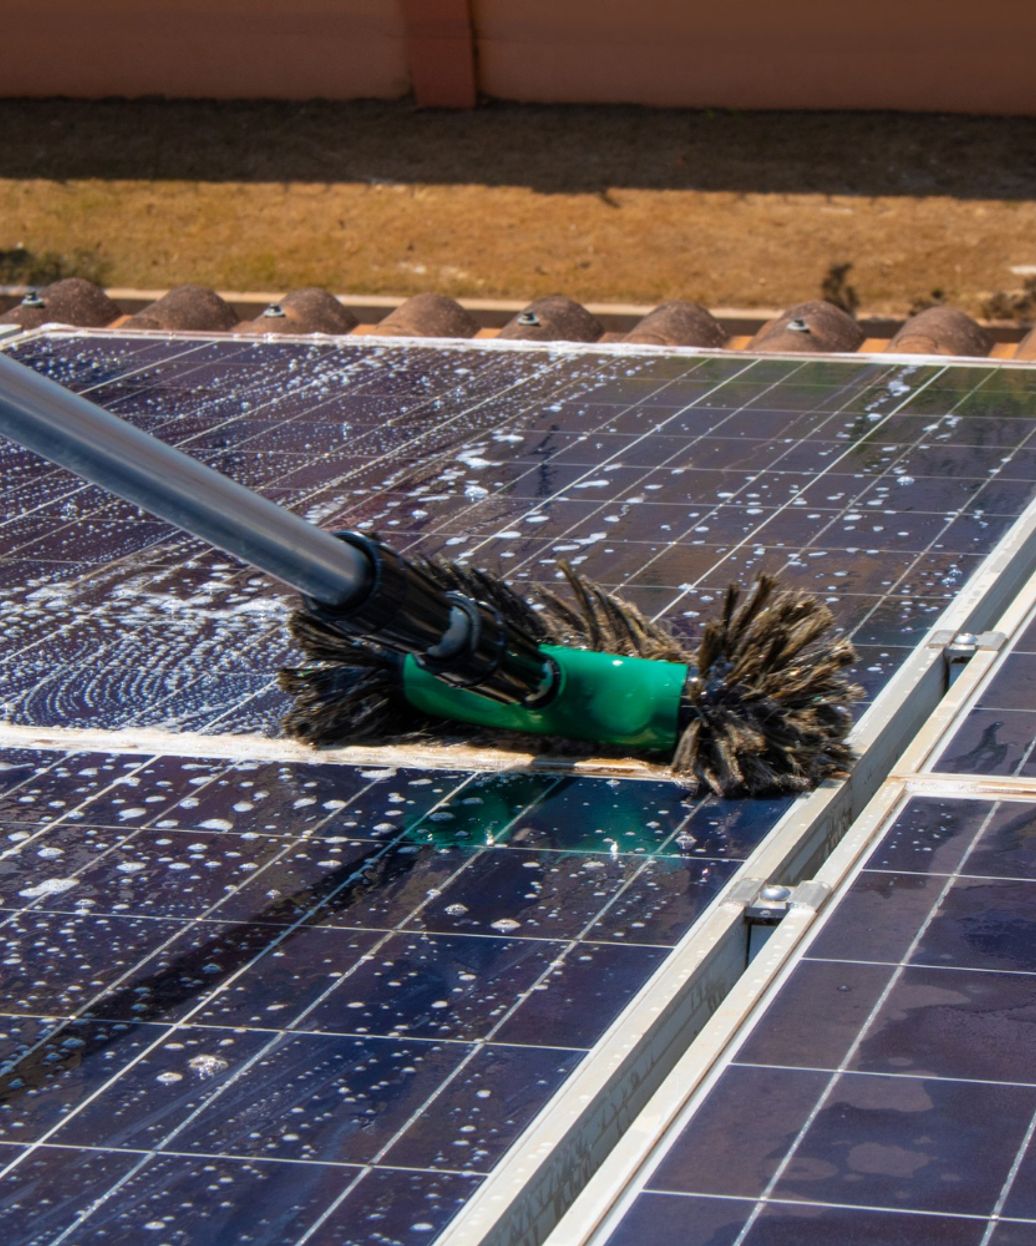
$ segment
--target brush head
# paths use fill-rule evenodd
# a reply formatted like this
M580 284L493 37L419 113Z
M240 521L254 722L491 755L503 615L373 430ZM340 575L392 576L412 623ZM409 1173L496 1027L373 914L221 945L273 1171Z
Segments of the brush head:
M850 704L863 694L844 674L856 657L850 642L829 636L833 619L827 608L809 593L781 588L773 577L761 577L746 594L731 585L717 617L706 623L697 646L687 644L658 622L562 564L569 593L564 597L544 589L522 596L496 576L443 560L417 560L418 567L445 591L459 592L498 610L505 621L541 644L688 665L691 671L680 702L680 720L670 761L674 777L693 792L710 791L722 796L757 796L810 790L826 779L844 776L853 757L846 740L851 725ZM316 611L303 605L291 616L290 631L305 656L306 666L281 672L281 687L296 698L284 724L288 735L315 745L416 740L434 736L500 747L514 745L569 755L614 754L629 751L562 738L513 734L421 714L404 696L401 658L370 643L344 636Z

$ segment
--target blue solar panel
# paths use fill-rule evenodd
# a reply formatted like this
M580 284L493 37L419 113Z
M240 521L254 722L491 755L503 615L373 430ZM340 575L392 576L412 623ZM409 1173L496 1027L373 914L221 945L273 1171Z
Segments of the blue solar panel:
M333 1205L335 1233L375 1189L416 1200L406 1214L439 1230L471 1183L449 1174L488 1172L704 908L788 801L684 806L672 785L513 775L473 776L306 765L11 751L0 819L8 850L0 873L6 992L0 1034L3 1139L38 1149L9 1152L14 1189L83 1155L83 1203L63 1202L69 1217L88 1209L91 1173L114 1184L91 1224L123 1223L138 1189L161 1221L177 1189L208 1189L177 1156L204 1156L234 1189L258 1185L294 1215L312 1219ZM30 1240L27 1220L14 1216L10 1240ZM224 1240L197 1225L183 1241ZM378 1241L359 1230L336 1240Z
M994 369L711 358L563 354L327 344L164 341L142 344L117 337L33 338L12 353L325 526L374 526L401 546L497 565L517 579L551 580L559 556L617 587L638 604L692 628L726 582L770 569L822 594L863 649L863 674L872 689L880 685L1026 503L1032 486L1009 477L1018 456L998 447L980 461L995 415L934 417L929 392L939 380L937 409L950 412L989 390L995 411L1001 382ZM287 654L283 638L285 602L262 578L13 447L3 449L20 476L10 485L0 592L19 609L14 642L0 668L0 692L12 720L38 724L273 732L286 704L271 675ZM1015 415L1011 435L1030 437L1033 420Z
M11 1241L116 1240L146 1228L160 1242L431 1242L788 808L790 801L684 803L672 785L585 778L376 770L247 759L12 751L0 776L0 834L7 837L0 887L10 986L3 1017L2 1225ZM692 632L727 582L773 568L821 593L861 647L861 679L876 693L1032 495L1003 439L1032 436L1036 421L1015 407L999 421L996 369L894 364L331 343L156 340L54 334L27 339L17 356L321 524L374 526L398 546L500 567L519 581L553 581L560 556ZM0 576L10 641L0 671L4 717L15 725L275 733L285 704L272 679L285 657L285 597L260 577L19 451L4 446L6 538ZM980 432L953 414L978 403Z
M663 1244L810 1242L994 1242L1036 1240L1031 1174L1036 1166L1036 1080L1032 1075L1036 910L1035 805L1020 802L917 796L896 817L860 874L686 1126L667 1140L663 1156L608 1241L626 1245L653 1224L651 1240Z

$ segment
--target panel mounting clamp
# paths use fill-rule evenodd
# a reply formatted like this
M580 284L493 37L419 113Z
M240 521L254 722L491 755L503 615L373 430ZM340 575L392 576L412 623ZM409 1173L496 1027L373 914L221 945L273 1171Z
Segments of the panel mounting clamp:
M928 643L928 648L942 649L948 661L952 663L967 661L979 650L998 652L1008 640L1004 633L996 631L975 632L945 630L934 633Z
M976 632L943 630L934 633L926 646L930 649L941 650L943 655L947 685L952 683L963 667L979 652L996 653L1005 645L1007 638L1004 633L997 631Z
M775 883L767 883L758 888L754 896L743 905L743 920L747 937L746 950L746 966L754 960L768 940L794 911L808 925L830 893L830 888L822 883L807 881L794 887Z
M745 906L744 917L750 924L777 925L788 912L791 902L792 888L778 884L766 884L759 890L754 898Z
M757 879L744 879L731 894L728 900L741 904L746 922L755 925L776 925L793 909L811 912L817 912L831 893L831 888L822 882L805 881L793 886L765 882Z

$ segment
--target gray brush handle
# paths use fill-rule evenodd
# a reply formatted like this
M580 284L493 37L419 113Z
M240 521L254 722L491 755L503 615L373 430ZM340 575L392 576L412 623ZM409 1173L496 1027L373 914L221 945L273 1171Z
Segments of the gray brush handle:
M0 352L0 433L68 470L277 578L320 603L341 609L363 598L373 584L374 571L366 554L244 487Z

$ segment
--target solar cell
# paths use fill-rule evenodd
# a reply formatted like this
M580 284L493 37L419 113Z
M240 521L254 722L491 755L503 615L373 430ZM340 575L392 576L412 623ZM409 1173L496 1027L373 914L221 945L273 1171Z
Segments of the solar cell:
M0 875L0 918L13 960L3 1019L11 1240L74 1240L63 1233L125 1234L152 1225L162 1241L216 1242L246 1231L237 1202L251 1205L254 1241L433 1241L789 807L791 801L683 803L671 785L573 777L360 770L333 764L250 761L242 741L242 759L12 751L0 811L8 848ZM499 566L519 580L553 582L560 556L692 632L726 583L771 567L821 593L861 647L861 674L875 695L1033 493L1006 439L1032 437L1036 417L1025 413L1031 377L1004 388L994 369L952 366L359 343L238 342L43 334L13 347L18 357L320 523L375 527L399 546ZM274 734L285 705L272 676L285 657L285 597L251 572L6 446L0 450L12 470L0 580L12 627L0 670L5 717L12 725ZM56 1200L41 1228L29 1227L34 1190L72 1179L81 1194ZM966 404L984 431L953 420ZM958 954L951 932L931 955ZM214 1208L205 1224L180 1207Z

